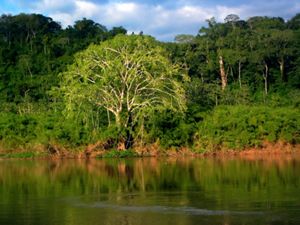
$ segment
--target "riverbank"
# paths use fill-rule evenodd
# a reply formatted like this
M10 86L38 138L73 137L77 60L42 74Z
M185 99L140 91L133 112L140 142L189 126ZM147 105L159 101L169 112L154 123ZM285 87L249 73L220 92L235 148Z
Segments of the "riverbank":
M11 113L0 113L0 158L86 158L109 157L129 157L140 156L144 157L153 156L178 156L187 155L192 156L213 155L232 155L255 150L270 151L267 149L278 149L284 152L294 149L299 149L300 139L299 133L300 115L298 108L288 107L247 106L239 105L237 106L219 106L210 111L201 113L196 117L199 119L188 119L181 115L174 115L164 114L135 129L133 133L134 139L133 150L125 151L126 131L119 130L112 126L103 126L93 130L86 127L57 113L19 115Z
M141 157L180 157L184 156L191 157L216 157L220 158L225 157L236 157L236 156L250 159L263 158L286 154L300 154L300 144L293 145L289 143L279 142L276 143L264 142L260 147L252 147L241 149L225 149L225 148L212 151L198 151L200 150L185 147L179 148L162 149L162 148L155 144L146 146L139 146L129 150L121 149L106 150L98 143L80 147L73 149L69 149L66 147L59 145L50 144L46 146L42 145L38 145L34 146L30 149L20 149L8 150L0 149L0 159L45 159L49 158L54 159L81 159L104 158L118 158Z

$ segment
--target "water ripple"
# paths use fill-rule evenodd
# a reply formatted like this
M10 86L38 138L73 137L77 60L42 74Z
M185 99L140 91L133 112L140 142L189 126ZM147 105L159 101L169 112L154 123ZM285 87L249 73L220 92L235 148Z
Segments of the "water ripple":
M156 205L146 206L119 205L102 202L94 202L96 203L89 204L79 203L75 205L77 207L110 209L118 211L142 212L148 212L168 214L179 214L196 215L211 216L234 215L244 215L246 216L253 215L257 216L265 214L263 212L249 211L237 211L221 210L217 210L201 209L193 207L173 207Z

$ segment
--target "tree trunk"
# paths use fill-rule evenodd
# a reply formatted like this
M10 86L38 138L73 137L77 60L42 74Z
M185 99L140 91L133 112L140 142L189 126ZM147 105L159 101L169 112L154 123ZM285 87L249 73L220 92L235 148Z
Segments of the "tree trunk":
M107 116L108 122L108 126L112 126L111 125L110 113L108 109L107 111Z
M132 136L133 124L132 116L133 115L129 114L128 121L128 126L126 132L125 148L126 149L130 149L132 147L133 143L133 134Z
M267 64L263 65L265 66L265 71L263 75L264 81L264 85L265 93L267 96L268 92L268 65Z
M33 77L30 67L28 62L26 62L27 68L31 78Z
M117 127L120 129L121 129L121 118L119 113L115 113L115 118Z
M242 87L241 78L241 61L239 61L238 66L238 78L240 89Z
M287 81L285 74L284 68L285 64L284 66L284 60L282 57L278 62L280 66L280 72L282 81L285 82Z
M223 58L222 56L219 56L219 60L220 72L221 80L222 90L226 90L225 89L227 85L227 76L225 72Z

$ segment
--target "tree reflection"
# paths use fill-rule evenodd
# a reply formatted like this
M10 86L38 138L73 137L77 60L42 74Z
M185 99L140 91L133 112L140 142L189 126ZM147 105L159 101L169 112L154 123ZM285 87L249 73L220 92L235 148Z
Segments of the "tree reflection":
M300 159L288 156L269 159L262 159L256 160L247 158L239 159L208 158L204 159L174 158L163 159L153 158L129 159L82 160L2 161L0 165L0 224L52 224L56 221L60 221L59 224L66 224L71 221L75 224L79 224L80 218L87 218L81 214L80 205L89 205L88 210L83 210L93 218L96 225L99 216L96 211L101 212L101 218L111 222L116 212L120 213L118 224L136 224L132 218L139 219L141 215L149 218L147 222L151 221L149 213L153 216L159 212L132 211L146 207L166 206L182 209L189 207L200 209L237 211L242 210L270 210L283 207L286 201L295 204L300 202L298 191L300 184ZM194 220L190 221L193 216L183 215L179 216L165 215L160 215L175 224L180 221L184 224L193 224ZM221 224L233 224L235 217L228 216L217 216L215 222ZM107 208L101 202L105 202L111 206ZM74 197L76 204L70 203ZM69 199L67 205L63 199ZM121 210L115 206L122 206ZM51 215L49 220L44 220ZM135 206L130 208L126 206Z

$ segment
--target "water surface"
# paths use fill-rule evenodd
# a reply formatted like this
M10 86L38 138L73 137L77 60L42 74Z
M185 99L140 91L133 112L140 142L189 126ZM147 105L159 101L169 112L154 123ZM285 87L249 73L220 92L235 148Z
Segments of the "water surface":
M256 160L238 158L224 159L209 158L205 159L177 159L173 158L163 159L150 158L142 159L118 159L85 161L71 160L58 161L38 160L4 160L0 161L0 224L7 225L29 224L60 225L107 225L111 224L138 225L159 225L222 224L226 225L241 224L253 225L282 224L300 224L300 159L290 155Z

